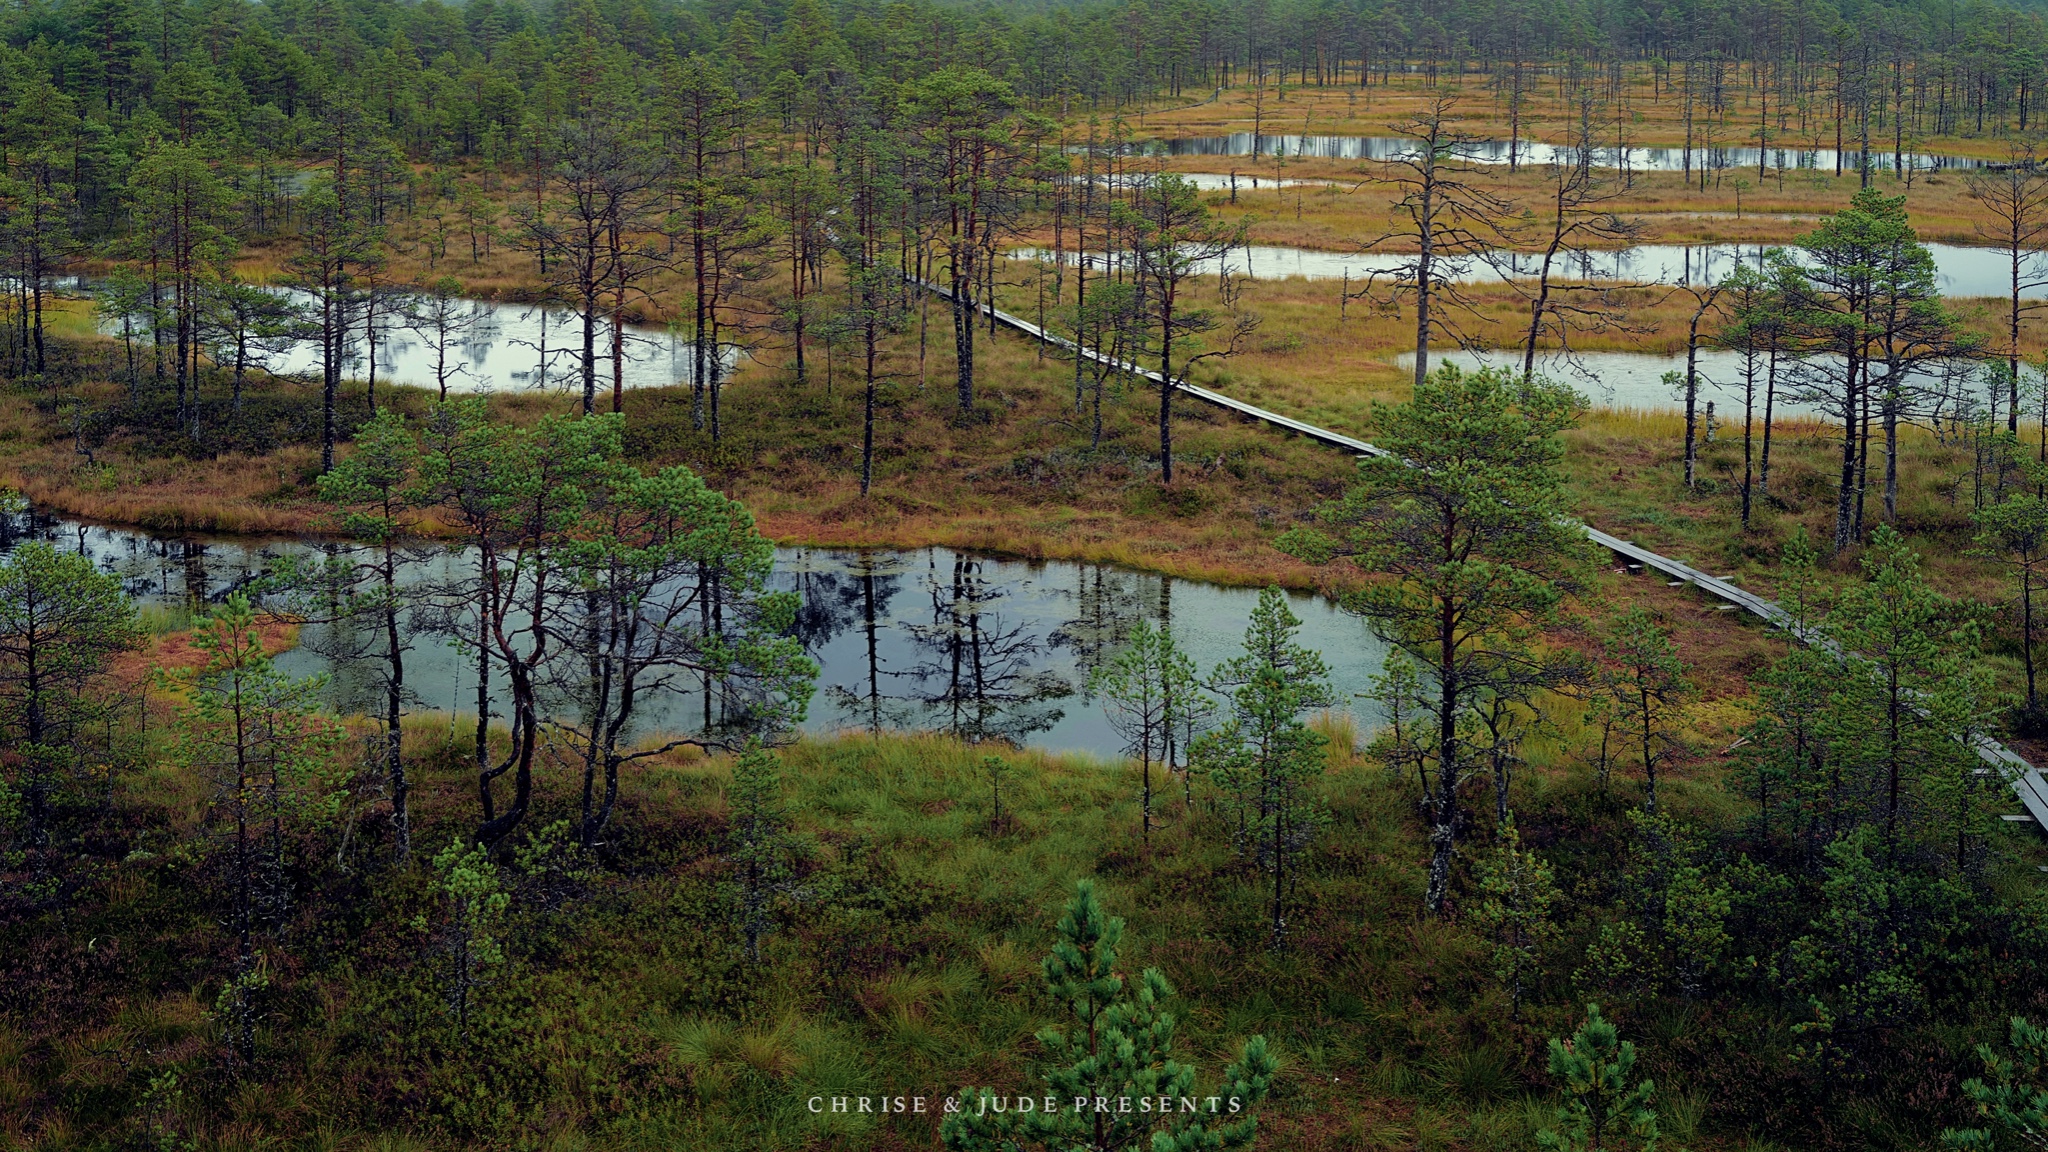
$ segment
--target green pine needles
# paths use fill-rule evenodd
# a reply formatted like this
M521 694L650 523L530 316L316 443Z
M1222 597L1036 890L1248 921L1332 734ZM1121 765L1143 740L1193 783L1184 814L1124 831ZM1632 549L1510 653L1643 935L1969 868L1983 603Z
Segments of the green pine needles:
M1264 590L1245 635L1243 655L1219 665L1210 686L1226 694L1229 718L1195 742L1191 760L1222 790L1232 815L1234 840L1239 853L1270 877L1270 940L1275 949L1285 948L1288 910L1300 863L1317 832L1329 823L1328 811L1316 786L1326 767L1326 740L1305 723L1309 711L1330 706L1335 699L1321 655L1295 642L1301 626L1278 587Z
M1548 1072L1563 1087L1564 1099L1557 1112L1558 1128L1539 1131L1538 1146L1552 1152L1655 1152L1658 1138L1657 1114L1651 1104L1655 1084L1648 1079L1631 1083L1637 1053L1632 1042L1620 1040L1617 1027L1601 1016L1598 1004L1589 1004L1586 1020L1569 1040L1552 1037L1549 1045Z
M1148 1149L1152 1152L1189 1152L1252 1147L1257 1127L1252 1107L1267 1096L1278 1066L1262 1035L1250 1037L1216 1086L1200 1086L1195 1068L1174 1058L1176 1018L1163 1007L1174 991L1160 971L1148 967L1133 982L1116 970L1125 921L1104 912L1092 881L1081 880L1058 925L1059 938L1042 966L1047 994L1070 1014L1068 1027L1050 1026L1036 1035L1054 1064L1045 1074L1042 1094L1006 1098L987 1088L968 1090L940 1126L944 1146L957 1152L1101 1152Z
M1186 748L1188 733L1203 730L1214 711L1213 703L1204 695L1193 661L1177 645L1169 628L1154 628L1149 621L1140 620L1125 648L1112 660L1092 670L1088 682L1089 692L1104 699L1110 725L1125 741L1126 750L1141 762L1141 839L1149 846L1149 835L1155 824L1154 766L1173 771L1177 748Z
M438 944L446 960L445 990L448 1007L462 1037L468 1038L480 991L491 982L492 974L507 962L499 936L511 896L501 889L497 867L483 846L457 839L433 858L433 889L442 905ZM429 928L424 915L414 921L416 930Z
M1965 1082L1963 1089L1989 1127L1945 1130L1941 1136L1945 1147L1963 1152L1996 1152L2001 1149L2048 1148L2048 1029L2037 1027L2025 1018L2016 1016L2010 1020L2010 1041L2016 1057L2010 1060L1994 1052L1988 1044L1977 1048L1991 1081L1974 1078Z

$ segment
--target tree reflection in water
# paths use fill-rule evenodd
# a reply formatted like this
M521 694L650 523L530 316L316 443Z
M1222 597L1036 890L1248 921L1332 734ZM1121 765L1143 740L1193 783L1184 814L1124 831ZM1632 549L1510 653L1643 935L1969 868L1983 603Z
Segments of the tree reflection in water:
M932 605L932 623L906 626L923 656L916 665L917 699L924 707L924 727L940 730L972 742L1000 739L1018 743L1059 723L1065 712L1054 703L1073 695L1074 687L1062 674L1035 665L1048 647L1023 625L1005 621L993 608L1004 593L984 577L983 562L958 555L952 557L950 580L941 576L935 552L928 559L926 582Z
M853 560L844 578L851 594L853 621L857 621L863 643L862 682L858 687L841 684L829 684L824 691L844 720L873 734L906 727L917 707L911 702L883 691L883 677L897 678L905 673L884 670L881 635L888 626L890 606L901 586L901 572L894 566L897 558L883 553L860 553ZM829 633L819 637L821 643L831 638Z
M1236 652L1257 592L1092 565L975 558L936 547L912 552L778 549L774 588L799 593L801 606L789 633L823 666L805 730L939 731L974 740L1027 741L1055 749L1113 753L1121 744L1100 709L1074 699L1090 672L1124 647L1140 618L1173 629L1177 643L1204 669ZM220 537L168 538L0 508L0 555L21 539L46 539L118 576L137 602L180 614L217 604L232 590L249 587L279 555L318 553L321 542ZM433 550L431 557L405 565L404 583L422 593L409 622L417 631L405 674L412 707L445 711L450 732L477 717L479 676L469 589L477 560L470 553ZM647 694L637 730L673 735L721 732L749 722L758 704L743 681L690 674ZM330 674L330 703L347 710L362 707L378 688L363 657L367 637L319 619L307 619L297 649L279 654L280 666L293 675ZM1293 603L1320 641L1345 698L1367 687L1385 651L1358 622L1324 601L1303 597ZM694 627L718 635L730 625L715 595L696 602ZM569 723L581 714L579 701L550 684L543 712ZM502 719L502 670L493 668L483 710ZM1171 760L1183 761L1190 733L1175 732ZM692 573L684 585L716 576Z
M1074 616L1050 635L1051 643L1072 653L1079 681L1085 685L1089 676L1127 644L1138 622L1152 612L1145 593L1145 584L1170 580L1096 565L1075 566Z

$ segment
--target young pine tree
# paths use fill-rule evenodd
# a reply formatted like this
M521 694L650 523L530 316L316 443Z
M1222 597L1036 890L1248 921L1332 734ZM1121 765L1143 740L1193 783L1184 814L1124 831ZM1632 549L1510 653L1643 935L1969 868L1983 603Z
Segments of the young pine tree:
M416 533L418 492L413 489L420 456L418 440L401 415L386 407L357 432L354 451L316 481L322 500L336 507L341 528L359 545L330 554L319 566L291 564L277 575L302 596L299 615L309 620L328 619L327 656L367 664L385 728L383 758L392 813L393 859L403 865L411 851L410 781L405 768L402 724L408 697L405 657L411 646L411 612L422 596L418 588L401 579L401 568L424 555L405 541Z
M1806 1039L1804 1058L1838 1070L1879 1058L1900 1028L1926 1016L1932 994L1925 973L1939 970L1946 950L1965 933L1972 894L1954 881L1934 880L1888 865L1879 826L1865 824L1837 838L1826 850L1818 903L1804 933L1792 941L1784 967L1788 990L1805 996L1812 1018L1793 1029Z
M1649 1080L1631 1083L1636 1057L1633 1043L1620 1040L1616 1027L1601 1017L1598 1004L1589 1004L1587 1018L1570 1040L1551 1038L1547 1070L1563 1088L1564 1099L1557 1112L1558 1128L1539 1131L1537 1144L1550 1152L1653 1152L1657 1144L1657 1115L1651 1104L1655 1084Z
M1568 388L1489 370L1467 376L1448 366L1418 382L1413 401L1374 409L1379 442L1390 454L1360 461L1358 483L1343 499L1320 510L1326 530L1296 529L1280 538L1281 548L1317 564L1345 556L1376 577L1345 597L1346 608L1365 617L1377 635L1409 656L1421 678L1427 734L1418 733L1408 753L1424 783L1422 803L1432 850L1424 903L1433 914L1444 912L1462 825L1461 786L1478 767L1467 740L1475 710L1504 685L1562 680L1565 666L1534 643L1534 632L1563 596L1581 540L1566 520L1559 434L1575 422L1584 402Z
M1629 860L1622 877L1622 887L1643 931L1638 975L1671 978L1683 998L1697 998L1731 942L1728 924L1733 898L1729 886L1707 866L1705 850L1695 830L1666 815L1639 810L1629 813L1634 835L1629 845Z
M1004 817L1003 804L1004 789L1012 767L1004 757L991 755L982 757L980 764L983 777L989 787L990 807L989 831L991 836L1000 835Z
M1983 712L1988 689L1977 663L1978 630L1969 610L1928 584L1917 556L1890 525L1880 525L1863 560L1864 580L1850 588L1829 621L1831 633L1849 655L1844 687L1854 697L1843 704L1855 710L1867 747L1861 776L1871 780L1875 794L1868 797L1870 816L1881 824L1887 854L1895 853L1916 818L1937 813L1915 794L1921 785L1974 766L1969 740Z
M748 959L758 964L761 959L761 942L776 927L777 899L793 890L795 838L788 828L786 811L781 797L782 779L778 755L755 744L735 759L732 770L729 862L732 869L731 888Z
M1680 740L1675 730L1683 703L1692 691L1675 644L1646 608L1638 603L1616 619L1606 648L1613 670L1608 682L1617 704L1622 727L1638 753L1645 781L1644 811L1654 813L1657 808L1657 767L1671 756Z
M1998 560L2018 577L2017 622L2026 689L2017 719L2023 729L2030 731L2048 727L2048 717L2042 713L2037 684L2035 591L2048 575L2048 498L2022 491L2001 502L1981 508L1974 517L1979 532L1974 540L1978 553ZM2022 466L2035 471L2030 462L2022 461Z
M1822 614L1817 574L1818 552L1802 528L1788 542L1783 553L1779 605L1786 612L1784 652L1756 682L1758 710L1746 733L1737 775L1755 805L1759 844L1770 848L1786 837L1814 861L1836 824L1829 803L1835 776L1825 769L1835 758L1829 699L1842 679L1841 656L1832 646L1807 642L1819 637Z
M113 658L140 641L135 611L116 576L100 572L89 558L62 554L46 542L24 542L0 563L0 731L7 732L15 770L13 783L0 775L0 793L18 797L3 806L16 811L19 833L0 820L0 845L17 836L17 848L46 891L53 872L60 795L88 754L90 736L118 703L103 679Z
M955 1152L1110 1152L1131 1149L1172 1152L1251 1147L1257 1123L1249 1109L1267 1096L1278 1067L1261 1035L1251 1037L1215 1087L1199 1086L1196 1068L1175 1058L1175 1016L1164 1008L1174 991L1161 973L1148 967L1132 982L1116 969L1125 921L1104 913L1091 880L1081 880L1059 923L1059 940L1043 964L1046 992L1071 1018L1068 1028L1047 1027L1036 1038L1054 1064L1044 1075L1044 1091L1034 1098L1008 1100L983 1087L962 1093L959 1111L946 1116L939 1129L944 1147Z
M330 777L344 733L319 704L320 679L295 679L277 670L264 650L258 624L246 598L236 594L221 611L197 625L193 643L204 655L203 665L178 677L191 696L177 723L177 748L186 765L210 778L215 790L205 818L214 833L229 928L236 940L232 972L217 1002L231 1053L244 1063L254 1058L257 993L268 983L259 944L282 931L291 910L290 868L296 839L332 819L337 801Z
M1110 724L1125 741L1126 751L1141 760L1141 839L1147 847L1154 822L1153 770L1155 765L1170 768L1171 750L1183 711L1192 708L1201 686L1192 660L1177 648L1170 630L1139 621L1127 645L1112 661L1097 666L1089 676L1088 691L1103 698Z
M491 981L491 974L507 963L499 933L511 897L501 889L497 867L483 846L457 840L433 858L433 887L441 906L438 945L446 960L445 999L461 1037L468 1038L480 993ZM417 931L429 930L424 914L413 922Z
M1287 904L1298 865L1318 829L1329 820L1315 785L1326 767L1325 739L1308 727L1305 717L1312 710L1329 706L1335 700L1321 655L1294 642L1301 625L1278 587L1263 591L1244 639L1245 654L1217 667L1211 686L1227 694L1228 720L1196 742L1192 760L1226 791L1236 809L1238 850L1270 876L1270 938L1274 948L1285 948Z
M2027 1018L2015 1016L2009 1022L2013 1060L1999 1055L1988 1045L1979 1045L1977 1051L1991 1082L1974 1077L1962 1085L1981 1119L1989 1122L1988 1126L1943 1131L1943 1145L1954 1152L1996 1152L2004 1148L2040 1148L2048 1145L2048 1029L2036 1027Z
M1525 993L1542 975L1542 951L1560 934L1553 917L1564 898L1549 864L1523 846L1512 820L1503 827L1500 845L1479 865L1478 878L1481 902L1474 916L1474 927L1494 940L1491 959L1495 975L1510 993L1513 1017L1518 1019Z
M1383 663L1383 671L1373 677L1370 698L1378 705L1386 723L1378 730L1366 749L1367 754L1378 759L1391 775L1401 776L1413 771L1422 794L1428 793L1427 764L1432 753L1427 743L1433 731L1427 722L1427 701L1415 661L1405 652L1398 648L1390 650Z

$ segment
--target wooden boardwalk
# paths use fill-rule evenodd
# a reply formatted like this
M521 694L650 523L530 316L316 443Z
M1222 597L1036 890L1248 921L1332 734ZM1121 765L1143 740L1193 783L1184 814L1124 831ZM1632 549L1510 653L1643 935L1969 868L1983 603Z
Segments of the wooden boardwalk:
M1795 629L1788 614L1773 602L1695 568L1588 525L1580 526L1590 540L1631 562L1695 586L1727 604L1753 614L1773 626L1791 629L1802 642L1829 644L1827 640ZM1273 412L1186 382L1177 382L1176 391L1210 404L1358 455L1385 456L1392 454L1370 443ZM1976 752L1991 770L2007 780L2036 826L2048 831L2048 776L2003 745L1985 735L1977 738ZM1161 373L1127 361L1116 361L1096 350L1048 332L1030 322L983 303L979 311L1001 325L1039 341L1059 347L1093 362L1160 384L1163 380ZM917 285L944 299L951 299L950 291L939 285L913 280Z

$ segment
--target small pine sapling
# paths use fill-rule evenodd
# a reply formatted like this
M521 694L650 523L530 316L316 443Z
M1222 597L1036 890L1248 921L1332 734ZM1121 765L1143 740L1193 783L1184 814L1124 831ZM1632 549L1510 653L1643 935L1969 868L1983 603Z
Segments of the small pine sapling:
M787 814L781 798L782 778L778 755L754 744L735 760L732 771L730 841L731 884L748 960L758 963L761 959L761 940L775 929L777 899L795 893L794 868L797 842L787 825Z
M1318 787L1327 764L1326 740L1304 722L1309 710L1329 706L1335 699L1321 655L1295 642L1301 626L1278 587L1263 592L1245 636L1244 655L1219 665L1211 685L1226 696L1231 718L1197 742L1192 758L1226 791L1237 811L1236 847L1242 855L1270 876L1270 943L1277 951L1286 945L1288 900L1300 866L1316 834L1330 821Z
M1501 841L1492 855L1481 862L1477 873L1482 900L1474 918L1475 927L1493 939L1492 971L1510 993L1513 1018L1517 1019L1527 988L1542 976L1542 950L1560 934L1553 913L1563 899L1549 864L1523 846L1512 820L1503 827Z
M1601 1017L1598 1004L1589 1004L1587 1018L1570 1040L1550 1039L1548 1069L1551 1077L1563 1086L1564 1099L1557 1111L1558 1129L1544 1129L1536 1135L1539 1147L1556 1152L1654 1152L1657 1145L1657 1115L1651 1104L1655 1084L1647 1079L1631 1084L1636 1055L1633 1043L1620 1040L1616 1027Z
M1004 785L1010 771L1010 764L1001 756L984 756L981 761L981 770L989 788L990 802L990 817L989 832L992 837L1000 834L1004 817L1002 802Z
M1070 1014L1070 1028L1047 1027L1036 1038L1056 1063L1046 1074L1042 1093L1012 1100L986 1088L968 1090L939 1126L943 1146L955 1152L1108 1152L1126 1149L1179 1152L1251 1147L1258 1127L1251 1108L1267 1095L1278 1067L1262 1035L1250 1038L1214 1088L1198 1088L1196 1069L1174 1057L1176 1018L1163 1007L1174 991L1159 970L1147 968L1132 982L1116 970L1125 921L1104 912L1091 880L1081 880L1058 925L1059 938L1043 965L1046 992Z
M1154 628L1149 621L1139 621L1127 645L1116 657L1092 670L1087 684L1091 694L1102 696L1111 727L1124 738L1126 751L1139 759L1141 768L1141 839L1149 848L1149 834L1154 826L1154 764L1171 770L1177 739L1201 704L1199 682L1192 660L1178 649L1169 628Z
M340 794L335 777L344 730L320 705L324 678L296 679L275 668L247 597L235 593L220 610L196 624L192 643L205 657L201 667L166 675L167 680L191 694L176 723L176 749L184 766L210 780L215 790L207 811L223 873L228 925L236 940L232 973L216 1001L232 1055L245 1065L254 1059L258 995L269 983L268 957L260 950L263 938L277 939L292 916L292 864L308 834L333 822Z
M1622 885L1644 928L1660 942L1664 955L1660 970L1671 977L1681 995L1689 1000L1698 998L1731 942L1727 924L1734 903L1731 888L1704 863L1705 852L1696 830L1665 814L1653 815L1641 810L1628 814L1636 834L1630 846L1630 861L1623 873Z
M501 890L497 867L483 846L458 840L433 857L433 889L441 905L438 946L446 958L445 998L461 1037L468 1038L481 990L492 982L492 973L505 965L506 957L498 935L510 897ZM429 931L428 920L423 914L414 920L415 930Z
M1961 1152L1993 1152L2006 1147L2048 1148L2048 1029L2037 1027L2023 1016L2010 1019L2010 1042L2015 1054L2013 1060L2000 1056L1988 1045L1978 1045L1977 1052L1986 1067L1990 1082L1974 1077L1962 1085L1981 1119L1990 1122L1988 1127L1945 1130L1941 1135L1944 1147Z
M1645 780L1644 811L1654 814L1657 808L1657 767L1669 759L1680 743L1675 727L1683 703L1692 690L1684 665L1669 634L1642 605L1635 605L1615 620L1606 650L1613 669L1609 680L1622 727L1637 747Z

